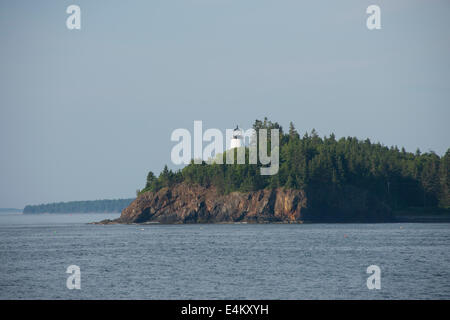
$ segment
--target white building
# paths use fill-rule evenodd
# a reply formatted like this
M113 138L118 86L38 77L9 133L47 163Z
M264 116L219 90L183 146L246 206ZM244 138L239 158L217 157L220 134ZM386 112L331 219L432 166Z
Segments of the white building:
M230 149L237 148L244 146L243 140L243 136L242 131L237 125L235 129L234 129L232 137L230 143Z

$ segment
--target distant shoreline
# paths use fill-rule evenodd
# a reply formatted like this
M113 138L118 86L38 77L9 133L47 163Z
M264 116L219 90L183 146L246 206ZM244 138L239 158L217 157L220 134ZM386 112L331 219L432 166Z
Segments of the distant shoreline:
M13 208L0 208L0 213L22 213L23 211L23 209Z
M124 208L128 207L130 203L135 199L133 197L128 199L114 199L79 201L61 202L44 204L36 205L27 205L23 210L23 214L64 214L87 213L120 213Z
M78 214L82 215L93 214L119 214L122 212L116 212L118 211L113 212L109 211L103 211L101 212L94 211L90 212L49 212L29 213L21 213L28 216L33 215L67 215ZM17 212L20 213L22 212Z

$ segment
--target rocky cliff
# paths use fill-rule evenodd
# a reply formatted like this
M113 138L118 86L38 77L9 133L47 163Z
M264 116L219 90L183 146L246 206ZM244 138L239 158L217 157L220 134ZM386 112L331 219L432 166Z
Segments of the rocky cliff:
M138 223L149 222L172 223L207 223L230 222L292 222L301 220L302 208L306 208L306 198L303 191L297 190L285 190L281 189L265 190L243 193L235 192L225 195L219 195L214 187L207 188L200 186L181 183L169 188L164 188L156 192L147 192L142 194L126 208L122 212L121 217L115 222L122 223Z
M317 202L316 206L309 204L304 190L283 189L285 188L270 189L248 192L234 192L224 195L219 194L214 187L207 188L197 185L189 185L185 183L181 183L169 188L164 188L156 192L146 192L141 195L122 211L121 217L113 221L102 221L102 223L225 223L238 222L259 223L272 222L291 223L307 221L326 221L335 222L352 220L365 221L385 221L390 219L390 209L372 198L366 193L356 190L349 191L348 200L342 198L331 207L320 198L312 197Z

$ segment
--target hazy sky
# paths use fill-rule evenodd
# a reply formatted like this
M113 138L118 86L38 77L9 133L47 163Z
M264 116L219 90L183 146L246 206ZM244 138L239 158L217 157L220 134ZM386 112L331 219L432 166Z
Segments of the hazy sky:
M205 128L231 129L237 124L245 128L265 116L287 127L292 120L301 134L314 128L322 135L351 136L404 147L409 151L434 151L442 155L450 145L450 1L363 1L234 0L84 1L0 1L0 207L21 207L25 205L59 201L133 197L136 189L143 188L148 170L159 173L165 163L170 165L171 133L176 128L193 129L193 120L202 120ZM381 8L382 30L369 31L366 27L366 7L377 3ZM71 3L81 6L81 31L66 29L66 9Z

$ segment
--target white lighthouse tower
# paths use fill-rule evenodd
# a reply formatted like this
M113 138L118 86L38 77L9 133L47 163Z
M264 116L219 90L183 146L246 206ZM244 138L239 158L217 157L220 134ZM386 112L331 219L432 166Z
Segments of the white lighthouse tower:
M230 143L230 149L237 148L239 148L243 146L243 136L242 131L237 125L236 127L233 131L233 134Z

